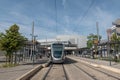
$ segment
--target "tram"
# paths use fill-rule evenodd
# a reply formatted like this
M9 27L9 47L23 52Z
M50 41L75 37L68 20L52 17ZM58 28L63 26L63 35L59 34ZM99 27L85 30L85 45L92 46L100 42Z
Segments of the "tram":
M51 59L52 63L63 63L65 59L64 48L64 44L60 43L52 43L51 46Z

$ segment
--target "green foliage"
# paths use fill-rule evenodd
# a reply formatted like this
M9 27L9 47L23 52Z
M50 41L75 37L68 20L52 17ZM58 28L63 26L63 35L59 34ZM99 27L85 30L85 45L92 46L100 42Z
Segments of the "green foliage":
M92 47L93 43L93 41L92 40L88 40L87 43L87 47L90 48Z
M5 68L18 66L20 64L2 64L1 68L2 67Z
M117 37L116 33L113 33L111 37L111 41L118 41L118 37Z
M120 36L119 36L115 33L113 33L111 37L111 42L120 42ZM115 51L119 51L120 53L120 45L118 44L113 44L111 45L112 47Z
M89 34L89 36L87 36L88 41L87 42L87 46L88 48L92 48L93 44L94 44L94 40L98 40L98 36L94 34ZM99 36L99 39L101 39L101 36Z
M19 48L20 50L23 45L24 47L24 43L26 39L26 38L19 33L19 26L15 24L13 25L7 30L6 29L6 33L0 33L0 49L7 52L6 54L5 54L7 58L7 55L9 59L11 59L13 54L13 52L15 52L19 50Z

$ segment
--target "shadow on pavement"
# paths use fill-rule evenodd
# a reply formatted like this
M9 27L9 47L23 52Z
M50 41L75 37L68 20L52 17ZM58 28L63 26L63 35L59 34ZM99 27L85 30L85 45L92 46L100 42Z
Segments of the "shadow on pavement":
M47 62L49 60L40 60L36 62L25 63L21 65L32 65L35 64L33 65L39 64L43 64Z
M67 57L66 58L64 64L69 64L76 63L78 62Z

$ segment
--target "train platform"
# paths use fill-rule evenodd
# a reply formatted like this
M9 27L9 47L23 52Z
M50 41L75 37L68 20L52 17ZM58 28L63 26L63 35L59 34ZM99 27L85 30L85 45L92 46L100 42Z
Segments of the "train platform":
M28 72L34 68L39 65L41 65L47 62L49 60L47 58L44 58L40 59L36 62L35 62L34 66L33 63L31 61L25 62L27 63L24 62L19 65L19 66L7 68L0 68L0 80L15 80L19 77ZM0 65L2 64L4 63L0 63Z
M115 72L120 73L120 63L115 62L111 62L111 66L110 63L110 61L108 61L97 59L86 58L78 56L71 55L73 56L66 56L69 58L82 62L93 66L102 68Z

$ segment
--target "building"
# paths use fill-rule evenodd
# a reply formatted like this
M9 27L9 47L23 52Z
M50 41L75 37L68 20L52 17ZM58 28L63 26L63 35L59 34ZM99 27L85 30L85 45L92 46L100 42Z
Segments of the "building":
M112 24L114 25L111 27L112 32L113 34L113 32L117 34L119 37L120 35L120 19L115 20Z
M72 42L70 43L72 44L76 44L77 46L77 48L82 48L87 47L87 37L86 36L72 35L62 35L55 37L59 40Z
M41 45L42 46L46 48L46 53L49 53L50 52L51 44L55 42L60 42L64 44L65 44L65 52L68 53L72 53L79 52L77 51L81 48L83 48L87 47L87 37L83 36L73 35L60 35L58 36L54 39L47 39L41 40L37 40Z
M50 39L36 40L42 44L40 45L45 45L43 46L47 45L45 46L50 45L55 42L59 42L58 41L63 43L67 45L67 44L71 44L78 45L75 47L80 48L88 47L87 46L87 37L83 36L73 35L61 35L57 36L55 39Z

